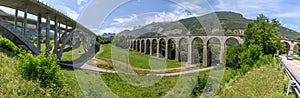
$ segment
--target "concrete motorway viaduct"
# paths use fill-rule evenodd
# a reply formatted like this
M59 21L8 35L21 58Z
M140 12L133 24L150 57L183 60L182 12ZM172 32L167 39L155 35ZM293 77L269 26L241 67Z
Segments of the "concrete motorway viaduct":
M62 56L63 52L67 43L85 42L84 47L85 50L89 50L96 42L96 34L67 16L51 7L48 5L43 3L38 0L0 0L0 6L4 6L15 10L15 15L9 15L5 13L1 13L0 18L1 16L0 23L0 34L4 37L8 38L18 46L24 49L32 51L33 54L40 54L41 48L41 42L43 38L46 39L46 56L51 52L56 55L59 60ZM52 49L50 49L50 36L54 41L54 45ZM37 38L36 42L31 42L30 37L31 39L33 35ZM29 14L37 19L29 19L28 14ZM18 14L23 11L23 18ZM29 29L29 27L33 28L35 29ZM75 35L80 37L75 37ZM72 41L76 40L76 42Z
M188 47L188 51L187 62L191 64L197 63L199 62L194 62L195 57L194 56L196 50L194 48L196 39L200 39L202 41L203 45L203 49L202 54L203 52L202 60L204 66L208 66L208 45L210 40L214 38L218 39L220 46L219 60L221 61L223 60L222 56L225 50L225 44L228 39L236 39L236 41L240 44L244 42L243 35L217 35L213 36L201 35L186 35L184 36L159 36L152 38L145 38L131 39L128 41L128 45L129 43L131 49L147 54L150 54L161 58L170 59L170 41L174 42L176 48L175 49L175 59L176 61L180 61L180 49L183 47L178 47L183 39L187 40ZM289 54L293 54L295 44L300 46L300 42L290 40L282 39L281 41L282 43L286 43L292 48L289 48ZM166 42L165 43L165 54L162 54L162 41ZM157 46L154 46L153 42L157 42ZM155 50L158 52L154 53L154 51ZM156 49L153 48L156 47Z

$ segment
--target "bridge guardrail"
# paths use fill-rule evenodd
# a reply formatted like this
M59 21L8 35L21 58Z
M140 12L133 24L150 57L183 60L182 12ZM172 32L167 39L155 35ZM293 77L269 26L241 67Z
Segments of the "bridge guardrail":
M285 65L282 61L281 59L280 62L280 63L284 72L286 73L289 79L288 87L286 95L287 97L289 92L290 86L293 86L295 91L296 91L296 92L299 97L300 93L300 83L290 71Z

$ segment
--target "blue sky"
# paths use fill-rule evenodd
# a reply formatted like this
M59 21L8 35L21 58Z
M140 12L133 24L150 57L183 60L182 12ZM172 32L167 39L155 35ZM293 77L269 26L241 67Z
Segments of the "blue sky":
M127 29L131 30L154 22L164 22L173 21L189 17L203 15L215 11L230 11L237 12L243 14L246 18L250 19L254 19L259 14L263 14L270 18L277 18L281 23L284 26L300 32L300 0L171 0L173 1L165 0L39 0L46 2L56 8L63 12L70 17L77 20L81 23L89 28L98 34L109 33L117 33ZM0 7L2 10L13 13L12 11L2 7Z

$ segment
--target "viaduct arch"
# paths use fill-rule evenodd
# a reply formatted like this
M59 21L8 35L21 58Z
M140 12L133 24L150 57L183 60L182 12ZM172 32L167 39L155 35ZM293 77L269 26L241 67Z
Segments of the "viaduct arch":
M295 54L294 51L298 51L299 53L296 55L300 55L299 52L300 54L299 50L300 52L299 45L300 47L300 42L299 41L284 39L283 40L282 38L281 43L284 43L288 45L286 48L287 48L287 54L291 54L294 55ZM298 50L294 50L295 46L296 48L298 45Z

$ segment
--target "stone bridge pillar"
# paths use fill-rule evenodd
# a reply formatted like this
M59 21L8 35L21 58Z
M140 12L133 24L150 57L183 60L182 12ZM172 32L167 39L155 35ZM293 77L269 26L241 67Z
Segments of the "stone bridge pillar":
M175 38L176 49L175 47L175 61L178 61L179 63L180 59L180 51L179 46L180 48L180 40L176 40Z
M147 45L148 47L147 43L147 39L145 39L144 42L144 54L147 54Z
M142 40L139 40L139 52L142 52Z
M288 54L292 54L293 56L294 52L294 48L295 44L291 43L290 46L290 48Z
M207 44L206 41L203 45L203 66L208 66L207 61L207 51L208 53L207 48Z
M193 63L193 58L194 60L193 55L193 45L194 44L190 43L188 45L188 63L191 64Z
M138 47L137 40L135 40L134 45L134 50L137 51L138 50L137 47Z
M169 43L167 39L165 39L165 44L166 42L165 47L165 59L167 60L169 57Z
M224 44L226 43L222 43L220 47L220 57L219 55L220 63L224 62L223 61L223 56L225 49L225 45Z
M160 41L161 40L157 39L157 54L156 55L159 59L160 55L160 51L161 53L160 48L161 48Z
M151 44L153 44L151 39L150 41L150 57L153 53L153 45Z

